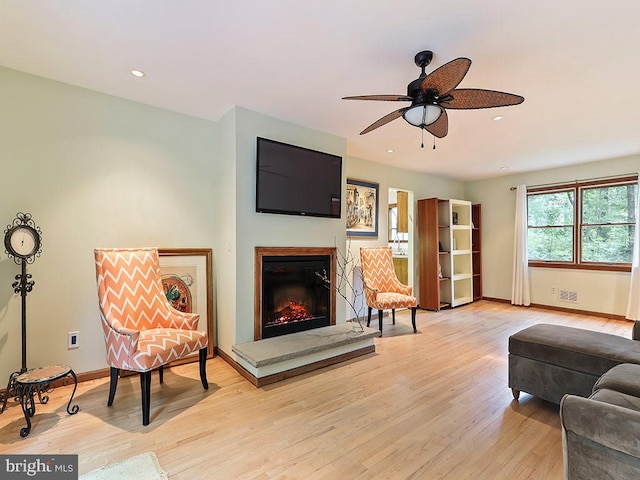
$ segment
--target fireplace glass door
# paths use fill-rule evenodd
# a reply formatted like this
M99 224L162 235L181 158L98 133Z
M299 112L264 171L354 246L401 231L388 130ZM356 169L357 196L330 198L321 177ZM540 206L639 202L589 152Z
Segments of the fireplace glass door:
M303 256L263 256L262 261L262 338L268 338L330 325L330 292L328 287L321 277L325 275L329 278L331 264L329 255L305 255Z

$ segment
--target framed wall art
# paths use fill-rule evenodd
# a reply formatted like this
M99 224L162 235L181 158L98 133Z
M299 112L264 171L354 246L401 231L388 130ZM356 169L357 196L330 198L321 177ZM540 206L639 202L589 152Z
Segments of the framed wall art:
M379 184L351 179L347 179L346 215L347 221L347 236L378 237L378 200Z
M206 331L208 336L208 358L213 358L215 351L215 328L214 309L213 268L212 249L158 248L162 281L165 294L175 309L191 313L198 313L200 316L197 330ZM197 360L197 351L192 356Z

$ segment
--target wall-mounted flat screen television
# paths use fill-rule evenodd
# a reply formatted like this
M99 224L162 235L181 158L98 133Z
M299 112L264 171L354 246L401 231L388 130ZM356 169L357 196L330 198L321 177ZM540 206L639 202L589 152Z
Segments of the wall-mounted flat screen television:
M340 218L341 208L342 176L342 157L257 137L257 146L256 212L272 213L321 217Z

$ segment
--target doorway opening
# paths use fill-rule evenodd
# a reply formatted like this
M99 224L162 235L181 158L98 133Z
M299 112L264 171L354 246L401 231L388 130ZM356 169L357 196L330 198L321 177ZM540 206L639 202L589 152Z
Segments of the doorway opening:
M412 191L405 190L391 187L388 193L388 207L387 211L388 217L388 245L392 248L394 267L399 281L405 285L414 286L414 196Z

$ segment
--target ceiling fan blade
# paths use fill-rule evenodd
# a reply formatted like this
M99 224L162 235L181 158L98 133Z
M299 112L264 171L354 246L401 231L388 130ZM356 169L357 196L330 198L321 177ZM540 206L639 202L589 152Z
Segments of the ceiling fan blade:
M477 109L498 107L521 104L524 100L524 97L517 95L498 91L479 89L457 89L450 92L451 100L446 99L441 102L441 106L448 109Z
M403 114L409 107L405 107L390 113L381 118L363 130L359 135L363 135L392 121L402 116Z
M385 101L410 101L414 100L410 97L405 95L366 95L362 96L350 96L341 98L344 100L364 100Z
M433 135L438 138L442 138L446 136L448 132L448 116L446 110L442 109L442 113L438 119L433 123L425 127L426 130Z
M439 96L444 96L456 87L462 80L468 71L471 65L471 60L465 57L461 57L453 60L443 65L432 72L425 77L420 86L421 92L426 92L430 89L436 90Z

